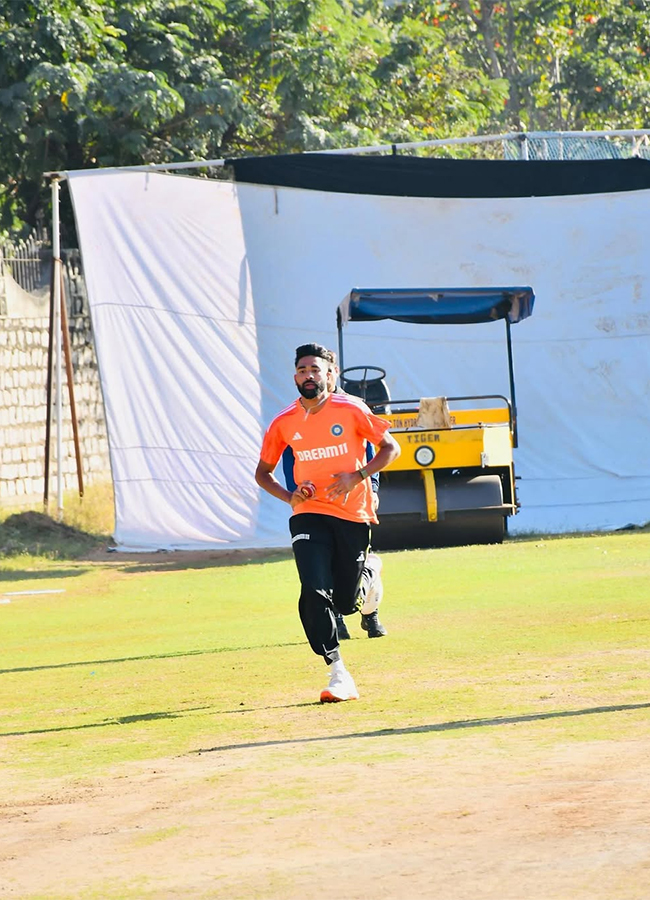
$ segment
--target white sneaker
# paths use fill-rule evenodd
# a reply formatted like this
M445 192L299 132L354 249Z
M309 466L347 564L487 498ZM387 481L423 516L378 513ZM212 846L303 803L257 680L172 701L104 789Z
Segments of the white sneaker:
M362 606L361 611L362 615L367 616L377 611L383 596L383 585L380 573L382 572L383 563L379 556L374 553L370 552L367 557L365 567L371 572L373 576Z
M331 702L338 702L358 699L359 695L354 681L351 675L345 669L333 668L328 687L321 691L320 698L320 703Z

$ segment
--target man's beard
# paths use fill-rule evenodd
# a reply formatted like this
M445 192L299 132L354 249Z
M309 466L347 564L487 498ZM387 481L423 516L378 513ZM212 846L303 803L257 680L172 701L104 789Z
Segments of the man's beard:
M306 399L315 399L320 395L325 393L326 385L324 381L314 381L313 383L309 382L297 385L297 388L300 394Z

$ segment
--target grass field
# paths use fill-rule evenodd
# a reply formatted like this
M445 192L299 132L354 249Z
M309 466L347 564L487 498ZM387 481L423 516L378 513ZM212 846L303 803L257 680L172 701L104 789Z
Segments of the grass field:
M359 802L356 778L391 779L395 817L417 807L418 790L426 791L428 767L414 788L407 775L417 760L460 765L458 789L480 777L484 785L514 765L520 778L534 779L535 767L572 747L624 752L647 739L650 702L650 532L643 531L571 538L514 540L501 545L384 553L385 600L381 615L390 635L369 641L353 619L343 655L361 693L359 702L322 706L316 700L327 679L325 667L306 645L296 611L297 585L293 562L285 552L226 565L213 555L155 554L136 559L120 554L93 560L10 555L0 560L2 796L10 818L1 827L14 849L5 895L23 900L113 898L329 897L326 885L307 878L309 863L282 865L283 844L272 857L258 857L248 877L231 867L251 852L246 842L220 851L210 863L212 875L189 890L170 876L160 885L146 864L152 846L167 847L166 860L185 858L174 836L191 825L181 812L140 834L109 884L100 866L95 878L66 870L65 887L53 875L37 877L34 859L47 857L47 841L16 851L18 812L82 787L96 792L101 784L159 769L163 760L204 765L194 776L228 788L228 805L285 830L314 808L313 773L341 765L334 806ZM442 868L425 889L395 862L378 891L349 880L343 897L426 897L460 900L465 897L635 900L649 896L650 852L634 867L599 857L578 879L574 870L542 887L524 864L507 878L497 855L479 894L472 878L444 871L453 892L445 894ZM354 862L357 876L371 863L361 852ZM435 803L419 810L423 822L436 814ZM353 827L348 805L341 828Z

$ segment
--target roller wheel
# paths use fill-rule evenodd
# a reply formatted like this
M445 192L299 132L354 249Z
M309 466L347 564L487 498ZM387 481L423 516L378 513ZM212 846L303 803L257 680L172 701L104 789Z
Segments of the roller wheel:
M372 527L372 544L379 550L405 549L502 543L506 534L505 517L500 514L484 514L469 513L453 515L437 523L419 522L390 522Z

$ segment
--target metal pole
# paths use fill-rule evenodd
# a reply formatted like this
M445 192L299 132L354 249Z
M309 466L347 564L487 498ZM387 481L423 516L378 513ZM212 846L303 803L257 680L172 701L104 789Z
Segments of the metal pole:
M344 367L343 350L343 326L340 312L341 311L337 310L337 320L338 342L338 349L339 357L338 362L340 371L343 371Z
M507 314L505 318L509 378L510 394L512 412L513 430L513 447L518 448L518 429L517 412L515 390L514 369L512 348L511 329L510 320Z
M378 145L340 148L325 150L304 151L304 155L345 155L392 152L418 148L469 145L512 140L522 140L522 136L531 139L541 137L549 139L560 136L569 137L637 137L650 135L650 129L624 129L608 131L527 132L525 136L522 132L498 134L477 135L468 137L431 140ZM222 159L205 160L117 167L104 167L94 170L67 170L44 172L45 177L57 176L67 180L68 175L75 172L82 172L86 175L95 172L103 174L114 172L159 172L201 168L219 168L224 166L228 160Z
M63 513L62 432L62 337L61 314L61 283L60 232L60 182L56 177L52 182L52 217L53 225L52 248L54 325L55 357L55 405L57 429L56 454L57 466L57 510L56 517L58 521L62 520Z
M527 138L526 134L522 133L519 135L520 145L520 158L523 160L528 160L529 158Z
M650 129L623 129L608 131L529 132L525 134L518 132L499 134L477 135L468 137L431 140L378 145L340 148L324 150L305 151L304 155L350 155L366 153L377 153L390 152L418 148L469 145L511 140L522 140L522 136L530 139L539 137L554 138L560 135L567 137L575 136L580 138L609 136L636 137L650 135ZM228 160L222 159L205 160L117 167L103 167L96 170L65 170L43 173L47 177L57 176L66 179L73 171L82 172L86 175L95 172L103 174L114 172L160 172L186 169L205 168L219 168L224 166Z
M49 333L48 338L46 394L46 429L44 455L44 485L43 500L44 512L47 516L49 512L50 461L51 453L52 400L53 386L53 353L54 331L54 265L52 261L50 275Z

